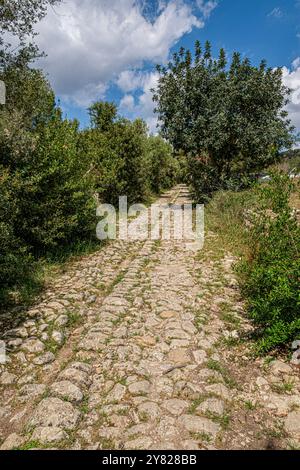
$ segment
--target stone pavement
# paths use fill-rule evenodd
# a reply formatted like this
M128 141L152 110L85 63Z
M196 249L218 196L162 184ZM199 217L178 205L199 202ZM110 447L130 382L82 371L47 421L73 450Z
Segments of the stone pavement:
M135 242L113 241L97 253L77 262L53 283L39 304L27 312L28 319L16 328L6 333L5 338L9 348L9 362L0 368L0 437L1 449L24 449L47 448L70 449L239 449L300 448L300 385L299 370L283 361L253 358L247 341L240 341L252 330L243 312L243 305L232 269L234 258L228 254L218 260L205 248L199 253L190 251L183 240L148 240ZM179 185L159 200L160 204L190 202L187 188ZM209 232L206 238L218 236Z

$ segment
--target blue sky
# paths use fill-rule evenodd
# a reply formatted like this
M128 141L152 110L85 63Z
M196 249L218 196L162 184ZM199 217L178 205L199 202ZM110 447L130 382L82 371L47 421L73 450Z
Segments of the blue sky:
M257 65L263 57L271 67L284 67L284 83L294 89L288 109L293 122L300 131L300 0L65 0L62 5L49 10L48 16L38 25L40 46L49 55L38 64L47 74L67 116L78 118L83 126L88 123L86 108L97 99L113 100L119 105L120 113L131 118L142 116L147 122L151 130L155 132L156 124L150 90L156 83L155 63L164 63L173 51L182 46L192 49L196 39L212 41L214 55L223 46L229 57L236 49Z

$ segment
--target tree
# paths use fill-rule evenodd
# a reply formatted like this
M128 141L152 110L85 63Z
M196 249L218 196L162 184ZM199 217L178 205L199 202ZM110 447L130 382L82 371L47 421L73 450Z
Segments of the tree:
M82 151L87 153L95 180L95 186L101 201L117 204L119 196L127 195L129 202L140 202L145 199L149 191L149 180L147 172L146 144L147 138L147 127L144 121L138 119L132 122L118 116L116 104L107 102L96 102L89 109L91 124L91 129L82 132Z
M147 143L147 155L149 159L149 177L152 191L158 194L164 189L171 187L175 180L179 171L179 161L174 157L171 145L159 136L149 136Z
M235 53L228 67L225 52L222 48L218 59L212 59L210 42L206 42L204 53L198 41L195 47L195 55L193 59L189 50L182 49L174 55L172 61L165 67L157 66L160 76L157 89L153 95L161 127L161 133L173 146L176 151L183 151L188 155L191 179L198 199L218 188L228 185L239 185L249 174L259 171L278 159L281 150L290 146L293 140L291 127L286 112L282 110L286 104L289 91L282 83L282 73L280 69L274 70L266 67L266 62L262 61L259 67L252 66L249 59L242 60L240 54Z
M0 70L12 64L24 65L33 60L40 55L38 48L33 41L35 34L34 27L46 14L48 6L53 6L62 0L0 0ZM12 38L14 43L13 50L11 46ZM31 42L28 41L30 36Z
M90 117L92 127L96 129L101 132L105 132L110 130L117 117L117 107L114 103L108 102L99 101L94 103L88 110Z
M40 70L33 69L27 65L20 67L16 67L11 65L6 68L4 72L0 74L0 78L6 83L6 101L5 106L0 107L0 116L6 113L19 113L23 119L22 125L28 129L31 129L41 122L46 122L53 114L55 107L55 95L49 83L45 78L43 74Z

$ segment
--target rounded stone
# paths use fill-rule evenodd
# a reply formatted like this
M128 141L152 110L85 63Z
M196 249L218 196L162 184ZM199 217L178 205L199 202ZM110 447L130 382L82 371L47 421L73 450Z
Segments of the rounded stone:
M211 434L215 438L220 429L220 426L212 421L206 418L190 415L184 415L179 417L178 421L180 425L190 432L195 433L204 433Z
M193 351L193 355L195 362L199 365L204 363L207 359L207 355L206 351L202 350L196 350L198 351Z
M2 445L1 444L0 450L12 450L20 447L25 443L26 439L23 437L15 433L9 435Z
M298 438L300 437L300 411L296 411L289 413L289 414L286 419L284 425L286 432Z
M44 427L62 427L60 428L71 430L75 428L77 424L80 417L80 413L69 403L61 400L57 398L46 398L40 402L33 414L29 424L33 426Z
M168 311L164 311L160 313L160 317L163 319L169 319L177 316L176 312L169 310Z
M137 382L130 384L128 388L129 392L133 395L137 395L146 394L149 392L150 387L150 383L147 381L141 381Z
M67 381L56 382L51 385L50 389L51 393L58 396L59 397L75 403L79 403L81 402L83 398L83 394L79 388L71 382L66 380Z
M46 353L40 356L38 356L33 359L33 363L36 365L44 365L53 362L55 359L55 355L51 352L46 352Z
M17 339L10 340L7 344L9 348L14 349L15 349L22 345L23 341L21 338L15 338Z
M119 402L123 398L126 393L126 388L124 385L120 384L116 384L109 394L107 398L107 402Z
M131 450L144 450L149 449L152 444L152 442L150 438L148 437L139 437L136 439L132 440L125 443L125 448Z
M11 385L15 382L17 377L13 374L6 371L4 372L3 372L0 379L0 383L3 385Z
M85 372L74 367L69 367L61 372L58 377L62 380L66 380L74 383L80 387L84 387L89 385L90 383L90 379L86 372Z
M62 332L58 331L53 331L52 335L52 339L59 345L62 345L64 341L64 336Z
M186 364L191 362L191 359L189 355L187 350L183 348L177 348L179 349L175 349L169 352L168 356L169 360L175 363L176 364Z
M160 408L159 407L156 403L152 402L143 402L145 403L141 403L138 407L138 412L141 417L146 416L152 419L154 419L158 416L160 412Z
M22 346L22 350L23 350L29 353L39 353L44 351L45 347L44 343L37 339L29 339L25 341Z
M282 361L278 360L276 360L272 362L270 367L272 372L277 375L280 374L289 374L293 372L293 371L292 367Z
M174 398L175 399L171 399L164 402L162 406L165 409L172 414L176 416L178 416L182 414L188 407L188 402L186 402L186 401Z
M59 326L63 326L67 325L69 320L67 315L60 315L55 321L55 325Z
M46 444L60 441L64 439L67 439L68 437L67 433L63 430L57 427L39 427L34 430L34 431L31 437L31 440L41 442L39 443Z
M199 413L211 413L217 415L222 415L224 412L224 403L220 400L212 398L208 399L202 403L196 408L196 412Z
M214 385L209 385L205 387L206 392L211 393L213 393L221 397L226 400L229 400L230 396L229 389L222 384L212 384Z

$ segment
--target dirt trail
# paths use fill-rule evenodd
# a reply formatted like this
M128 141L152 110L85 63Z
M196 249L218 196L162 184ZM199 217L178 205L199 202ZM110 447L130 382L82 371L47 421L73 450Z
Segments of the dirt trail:
M95 255L87 257L74 265L50 287L39 304L28 312L29 320L16 330L8 332L5 339L11 350L8 363L1 369L0 437L3 449L25 448L118 449L242 449L298 448L300 444L300 371L283 362L251 358L248 341L240 341L251 329L243 313L243 305L232 269L234 258L229 254L218 260L204 248L201 252L190 251L184 240L167 240L139 242L113 241ZM190 201L186 186L178 186L162 197L157 203L175 202L180 205ZM207 233L207 239L218 234Z

